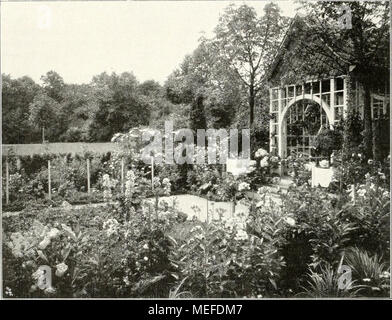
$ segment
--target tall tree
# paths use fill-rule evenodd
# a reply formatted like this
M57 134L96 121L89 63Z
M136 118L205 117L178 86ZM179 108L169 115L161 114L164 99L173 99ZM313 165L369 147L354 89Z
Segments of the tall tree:
M110 75L103 73L93 78L92 85L95 90L97 107L93 114L89 128L90 141L109 141L115 133L126 131L133 127L148 124L150 115L150 106L146 100L138 94L138 82L133 74L125 72L119 75L113 73Z
M29 106L30 115L29 118L30 122L42 128L42 142L45 142L45 129L49 129L55 127L58 113L60 109L60 104L52 98L44 93L38 93L34 98L33 102Z
M219 19L219 23L215 30L215 35L211 42L216 51L216 55L219 61L231 72L234 77L238 78L247 89L248 93L249 119L249 124L252 125L254 121L254 113L256 97L259 92L265 84L267 71L268 67L271 62L274 53L278 47L281 39L282 31L289 20L281 15L279 7L274 3L267 3L264 8L264 15L259 18L254 8L244 4L238 7L230 5Z
M201 129L206 127L206 119L204 101L206 94L206 90L208 79L208 74L204 68L208 65L202 61L206 58L207 53L201 45L199 45L192 54L186 56L180 65L179 69L175 70L168 78L165 84L166 96L172 103L181 104L187 104L189 107L188 122L192 129Z
M36 132L29 121L29 105L33 100L40 88L32 79L26 76L18 79L13 79L8 75L2 74L2 143L5 144L29 143L35 140L35 136Z
M201 37L199 45L191 55L186 56L181 64L179 69L175 70L168 78L164 86L166 92L166 96L173 104L187 104L190 109L190 123L207 123L201 127L205 126L218 128L229 127L232 123L236 113L242 103L241 89L241 84L237 79L232 77L224 64L220 63L216 51L207 39ZM201 119L194 119L195 115Z
M138 89L139 93L145 96L158 97L162 95L162 86L157 81L153 80L146 80L138 85Z
M96 102L95 93L91 85L87 84L66 84L63 93L63 100L61 103L61 107L59 119L61 122L57 131L59 140L68 142L87 141L88 139L88 125L96 107Z
M159 127L163 126L166 117L173 112L174 105L166 98L164 89L159 82L152 80L148 80L141 83L138 87L138 92L143 100L150 106L150 116L149 125L153 127Z
M47 95L58 102L60 102L63 100L63 96L65 85L63 78L56 72L54 71L50 71L45 74L46 75L41 76L41 80L43 84L42 86Z
M190 112L190 127L195 133L199 129L207 129L207 124L204 107L203 102L203 96L200 95L196 97L196 98L192 103L192 104Z

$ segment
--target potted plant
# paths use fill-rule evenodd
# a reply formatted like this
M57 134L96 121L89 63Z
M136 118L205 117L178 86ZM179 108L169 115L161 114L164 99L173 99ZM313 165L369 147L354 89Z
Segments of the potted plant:
M313 145L316 155L320 156L329 162L326 164L323 160L318 164L322 167L329 167L330 159L332 152L340 147L342 143L342 136L340 132L336 130L328 129L330 128L323 127L316 136L314 140Z

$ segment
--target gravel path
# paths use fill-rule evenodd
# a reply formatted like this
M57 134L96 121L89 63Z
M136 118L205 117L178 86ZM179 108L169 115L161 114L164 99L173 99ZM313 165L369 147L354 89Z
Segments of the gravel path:
M175 206L178 210L187 214L189 221L195 216L200 220L204 222L208 220L218 219L221 214L223 218L229 218L240 215L247 215L249 211L249 207L238 201L234 207L233 202L226 202L210 201L195 195L174 195L176 196L159 197L160 204L165 201L169 206ZM97 207L104 207L109 203L98 203L96 204L74 205L49 208L49 209L54 211L58 210L62 210L66 208L72 210L76 210L88 207L92 208ZM1 216L5 217L19 215L22 211L17 212L3 212ZM272 192L268 197L277 204L281 200ZM258 195L255 193L249 193L248 196L255 199L256 202L260 200ZM155 202L152 198L148 201Z
M210 201L204 198L199 197L194 195L176 195L178 196L161 197L160 202L166 201L169 206L175 206L179 211L183 212L188 215L189 220L195 216L201 221L205 221L214 219L218 219L220 214L225 218L229 218L235 215L248 214L249 208L241 203L237 203L234 208L233 202L224 202ZM207 213L207 208L208 210L208 216Z

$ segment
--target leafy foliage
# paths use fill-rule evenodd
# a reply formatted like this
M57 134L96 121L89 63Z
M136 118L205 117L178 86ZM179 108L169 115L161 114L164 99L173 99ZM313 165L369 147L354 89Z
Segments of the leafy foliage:
M347 283L345 289L339 289L338 283L339 279L339 273L333 270L329 265L325 267L321 267L320 273L312 271L309 274L308 286L304 288L304 291L298 296L302 296L315 298L340 297L351 298L356 297L360 291L361 287L354 285L353 281Z
M390 269L385 261L376 254L374 256L370 256L368 252L355 247L347 251L345 258L346 263L352 268L353 276L364 288L365 292L361 292L365 296L386 296L389 294L390 286Z

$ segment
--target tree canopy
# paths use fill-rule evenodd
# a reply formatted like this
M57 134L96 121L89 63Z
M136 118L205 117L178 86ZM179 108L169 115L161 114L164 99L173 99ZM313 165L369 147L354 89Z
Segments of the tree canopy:
M220 17L219 22L215 30L215 36L210 41L215 50L217 58L224 66L229 71L231 76L239 79L248 92L249 116L249 123L251 126L254 122L254 112L256 100L256 96L266 87L266 77L269 65L271 64L273 55L279 46L282 36L282 32L285 28L289 20L281 15L279 7L274 3L267 3L264 8L264 14L260 17L257 16L255 9L244 4L238 7L231 5L225 10L224 14Z
M175 130L183 127L200 128L251 128L253 146L266 148L269 138L269 82L272 71L281 73L281 65L287 66L278 77L280 81L302 79L310 74L321 74L328 71L346 75L347 68L354 68L361 75L365 90L364 135L365 150L371 150L373 141L370 102L370 91L378 88L381 84L382 75L389 73L389 5L388 1L368 2L317 2L299 1L306 14L306 20L299 17L293 20L283 16L276 2L264 5L264 13L259 17L254 8L245 4L228 6L220 17L211 38L201 37L195 50L184 58L177 68L168 77L163 85L151 79L140 83L131 72L109 74L105 72L93 77L89 84L69 84L54 70L49 71L41 77L41 84L37 84L28 76L13 80L10 75L2 74L3 132L3 143L36 143L42 141L42 129L48 141L109 141L115 133L128 131L131 127L144 126L163 128L164 120L173 120ZM344 13L342 8L351 13L351 28L342 28L338 21ZM295 32L295 43L285 32Z

